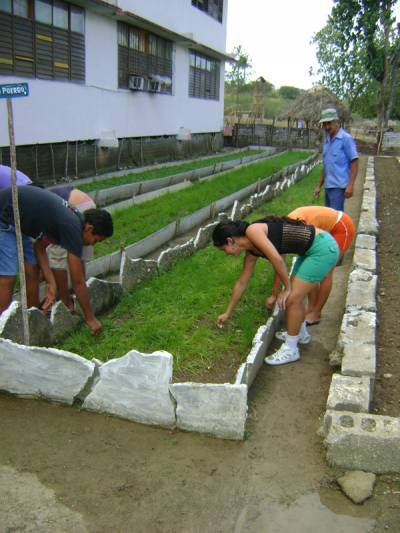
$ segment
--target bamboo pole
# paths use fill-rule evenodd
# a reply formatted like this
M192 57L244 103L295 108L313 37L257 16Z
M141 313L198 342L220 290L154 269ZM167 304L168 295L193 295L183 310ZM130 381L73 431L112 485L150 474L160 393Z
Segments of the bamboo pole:
M10 147L11 175L12 200L15 231L16 235L18 258L20 278L21 300L22 310L23 328L24 344L29 345L30 341L27 300L26 281L22 235L20 221L18 195L18 191L16 183L16 154L14 134L13 119L12 102L10 98L7 98L8 124Z

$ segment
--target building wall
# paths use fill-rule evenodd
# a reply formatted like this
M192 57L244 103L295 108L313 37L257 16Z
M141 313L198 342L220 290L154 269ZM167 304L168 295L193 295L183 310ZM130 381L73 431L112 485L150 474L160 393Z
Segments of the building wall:
M224 65L221 61L220 86L220 101L188 98L189 56L187 48L179 45L175 46L174 56L173 95L154 94L118 89L117 69L118 61L117 34L117 21L86 11L86 83L82 85L77 83L6 76L0 76L0 83L11 83L17 81L28 81L31 96L13 101L14 115L16 145L97 139L111 133L120 138L167 135L175 135L181 126L188 129L193 133L215 132L223 129L223 91ZM225 34L220 23L192 6L190 0L171 0L169 8L160 13L160 0L129 0L123 8L155 21L155 13L159 18L157 22L173 29L172 18L177 26L181 8L188 21L188 29L195 27L199 34L208 34L210 26L218 25L219 31L213 31L208 44L213 40L218 41L218 49L224 50ZM0 124L0 146L8 146L8 137L5 100L0 100L0 116L4 117ZM180 21L182 27L187 25Z
M192 34L195 41L199 42L224 53L226 41L226 20L228 0L224 0L224 9L223 18L221 23L202 11L192 5L191 0L168 0L168 9L160 9L160 0L119 0L118 5L121 9L132 12L144 18L181 34Z

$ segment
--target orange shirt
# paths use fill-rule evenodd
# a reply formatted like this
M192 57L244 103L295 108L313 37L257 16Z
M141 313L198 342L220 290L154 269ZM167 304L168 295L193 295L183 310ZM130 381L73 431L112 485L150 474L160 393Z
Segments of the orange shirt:
M287 216L293 219L299 219L303 221L307 224L309 224L326 231L330 232L338 221L342 216L342 212L329 207L317 206L306 206L295 209Z

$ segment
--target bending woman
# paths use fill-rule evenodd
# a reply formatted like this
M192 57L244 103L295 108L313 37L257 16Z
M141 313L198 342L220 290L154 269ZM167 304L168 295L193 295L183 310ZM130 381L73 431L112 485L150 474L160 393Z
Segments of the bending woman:
M304 299L335 265L340 254L336 242L330 234L311 225L307 225L299 220L271 216L249 224L243 221L219 223L213 231L213 244L228 255L239 256L243 251L245 254L242 271L235 285L226 312L219 316L217 322L221 328L230 317L235 307L246 289L257 259L261 257L269 260L284 287L277 297L277 305L287 311L287 333L284 337L285 341L279 350L265 359L266 364L279 365L297 361L300 357L298 346L299 341L310 342L304 320L305 314ZM298 254L290 280L282 254Z

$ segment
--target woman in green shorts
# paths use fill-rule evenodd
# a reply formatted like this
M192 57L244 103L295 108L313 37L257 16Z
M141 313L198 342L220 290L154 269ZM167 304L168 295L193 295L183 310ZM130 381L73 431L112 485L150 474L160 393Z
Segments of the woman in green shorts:
M298 343L306 344L311 340L306 328L304 299L311 291L336 265L339 255L339 250L336 242L330 234L311 225L284 217L270 216L250 224L244 221L224 222L217 225L213 233L213 244L228 255L238 256L245 251L242 273L235 285L226 311L218 317L217 324L221 328L229 318L247 286L259 256L269 260L283 284L283 288L277 299L277 305L287 313L287 332L283 332L279 338L285 342L278 351L265 359L266 364L279 365L296 361L300 358ZM290 278L283 258L283 254L294 254L298 255Z

